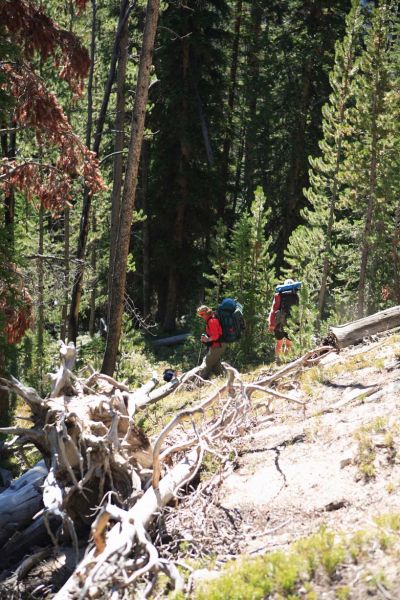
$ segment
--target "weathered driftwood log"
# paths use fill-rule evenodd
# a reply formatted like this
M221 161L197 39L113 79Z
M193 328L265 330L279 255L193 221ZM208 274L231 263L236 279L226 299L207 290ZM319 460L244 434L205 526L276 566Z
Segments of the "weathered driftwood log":
M383 310L367 317L337 327L329 326L329 335L337 348L340 349L359 343L366 337L393 329L400 326L400 306L395 306L388 309Z
M57 531L61 524L61 518L56 516L50 515L45 517L42 515L33 520L25 529L17 530L4 544L1 549L0 556L0 580L8 575L7 571L14 570L19 561L31 553L35 547L46 546L52 547L54 539L56 539Z
M42 498L43 492L41 488L47 475L47 470L43 460L34 467L28 471L18 479L11 482L10 486L0 494L0 547L17 531L22 529L29 525L34 517L43 507Z
M112 492L123 501L141 490L143 478L145 482L150 476L143 471L152 464L152 455L149 440L129 416L123 395L124 386L109 378L90 376L87 380L77 378L70 371L75 361L75 347L61 343L60 349L61 365L56 375L52 377L52 389L48 397L42 399L35 390L26 387L16 380L0 379L0 386L24 399L30 406L34 424L32 428L12 427L0 428L0 432L15 436L9 444L22 447L27 444L34 444L43 456L47 469L40 474L41 490L34 485L22 486L18 495L14 485L0 496L5 506L0 512L2 542L6 541L12 532L24 527L32 520L33 515L43 509L45 519L52 515L62 518L65 528L77 545L75 527L93 521L93 508L100 504L105 494ZM21 481L34 477L34 473L28 473Z

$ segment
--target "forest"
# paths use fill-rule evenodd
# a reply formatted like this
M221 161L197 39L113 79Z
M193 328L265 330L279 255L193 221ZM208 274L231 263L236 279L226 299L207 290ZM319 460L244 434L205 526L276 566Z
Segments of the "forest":
M400 60L398 3L393 0L220 0L176 2L122 0L0 0L0 379L0 423L4 434L13 421L18 400L6 381L23 382L23 390L35 389L40 397L55 396L55 387L67 394L69 374L58 387L48 374L58 369L60 347L65 369L69 349L76 348L76 369L89 365L102 376L138 388L168 367L182 374L199 366L204 354L200 338L204 325L195 313L201 303L215 308L225 296L241 302L246 326L240 341L228 347L225 360L236 370L274 363L274 337L268 331L268 316L276 285L289 278L302 282L299 305L292 309L290 323L294 359L322 344L330 325L341 325L400 305ZM5 451L1 464L18 476L24 468L20 458Z
M286 276L303 281L299 344L304 350L328 319L340 323L400 302L399 255L399 79L398 10L395 2L292 1L255 4L220 2L189 6L172 3L162 7L125 2L50 2L43 4L20 0L1 3L1 190L2 372L22 375L33 384L40 386L56 340L78 342L101 363L102 371L111 375L135 346L139 352L152 338L196 330L195 308L203 301L215 307L224 296L234 296L245 306L247 330L236 357L237 365L270 359L272 345L264 327L275 285ZM185 354L197 361L189 340Z

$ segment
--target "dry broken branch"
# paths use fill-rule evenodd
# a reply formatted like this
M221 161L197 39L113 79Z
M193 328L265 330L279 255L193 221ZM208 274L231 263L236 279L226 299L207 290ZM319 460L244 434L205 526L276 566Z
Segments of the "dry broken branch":
M2 380L1 384L28 402L32 410L33 425L32 429L14 428L6 432L15 434L15 444L34 443L47 463L39 496L41 506L26 514L30 522L36 512L45 524L48 519L62 519L64 530L78 553L78 538L80 529L91 524L92 541L84 558L55 599L96 597L100 589L113 589L115 598L127 586L148 590L153 586L159 572L167 573L178 590L183 584L173 564L160 557L150 527L172 499L196 476L207 453L215 457L228 468L235 451L234 442L253 417L253 394L259 394L305 407L303 401L273 389L274 384L289 373L312 364L333 349L329 347L317 348L265 379L245 384L239 372L228 364L224 364L227 376L223 384L211 390L205 386L199 389L209 394L197 404L176 414L152 443L134 421L137 411L189 384L195 385L201 367L197 367L158 389L156 376L135 391L125 384L91 370L87 379L73 375L72 368L75 361L75 348L60 344L60 368L52 379L52 391L43 399L33 390L16 381ZM59 532L51 530L50 535L55 542L59 542ZM0 522L3 515L0 501Z

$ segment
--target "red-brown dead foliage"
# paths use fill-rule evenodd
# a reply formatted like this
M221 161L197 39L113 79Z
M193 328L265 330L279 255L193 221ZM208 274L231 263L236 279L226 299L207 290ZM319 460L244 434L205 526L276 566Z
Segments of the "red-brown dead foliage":
M8 277L7 283L0 281L0 312L3 316L4 320L3 327L3 333L8 344L15 344L19 342L28 328L29 328L32 322L32 298L23 284L17 268L13 265L8 265L8 270L10 271L11 281Z
M81 94L83 90L83 82L89 70L90 62L88 53L75 35L62 29L38 7L28 0L3 0L0 4L0 22L6 29L13 43L20 47L25 58L30 60L36 51L46 60L50 55L54 57L55 63L60 69L60 77L67 81L76 94ZM76 3L79 9L83 9L87 0L77 0Z
M105 188L98 166L98 162L93 152L89 151L72 130L71 126L55 95L47 90L42 79L31 70L28 64L23 64L17 69L9 64L4 64L0 68L7 76L7 86L16 100L14 109L13 122L17 125L33 129L39 147L47 151L57 150L57 157L51 161L41 160L10 160L5 158L0 161L0 187L6 191L14 187L27 194L28 198L36 197L46 209L58 212L72 200L71 195L73 180L79 177L83 178L91 193L94 194Z

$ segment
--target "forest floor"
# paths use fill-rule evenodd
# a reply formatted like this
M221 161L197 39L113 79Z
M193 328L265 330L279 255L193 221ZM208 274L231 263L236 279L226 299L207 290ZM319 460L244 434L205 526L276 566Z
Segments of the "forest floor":
M250 428L237 443L238 455L235 469L224 478L213 500L213 510L207 507L208 518L202 520L196 532L191 531L186 518L187 539L197 550L206 543L210 553L215 552L214 568L200 569L192 575L195 586L218 576L218 570L227 560L260 555L277 550L288 550L294 541L316 533L322 526L338 535L348 536L374 531L362 560L347 561L336 575L336 581L326 580L314 583L315 596L307 595L304 588L289 598L349 598L359 600L372 597L400 600L400 533L398 529L387 544L385 527L375 518L385 515L400 516L400 350L400 336L386 334L367 343L327 356L319 365L304 371L296 380L289 376L277 389L306 401L306 410L281 400L274 401L272 415L255 416ZM191 507L193 513L206 509L200 505ZM185 523L174 523L180 531L185 530Z
M239 438L231 441L232 459L221 473L212 458L206 459L193 494L183 494L158 518L158 546L161 556L178 561L190 575L189 599L254 600L260 598L302 600L365 600L369 598L400 600L400 334L387 333L359 345L328 355L316 366L304 368L281 379L275 388L282 393L305 402L305 407L279 399L274 399L269 412L257 405L256 393L252 397L253 410L246 419ZM293 557L293 543L327 530L340 542L353 539L351 556L344 554L329 574L297 581L291 591L279 589L268 595L259 592L223 591L223 585L217 594L207 591L207 584L218 581L229 565L239 565L244 558L263 559L279 551ZM160 413L170 414L198 400L200 388L188 392L182 391L154 406L149 417L160 425ZM61 566L59 557L56 562L39 566L31 572L31 589L38 589L30 598L52 598L46 583ZM253 372L240 375L246 382L264 378L277 367L266 365ZM168 591L158 589L152 598L168 597ZM328 550L317 548L321 555Z

